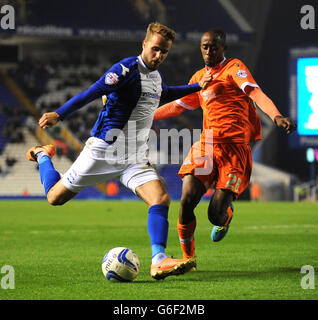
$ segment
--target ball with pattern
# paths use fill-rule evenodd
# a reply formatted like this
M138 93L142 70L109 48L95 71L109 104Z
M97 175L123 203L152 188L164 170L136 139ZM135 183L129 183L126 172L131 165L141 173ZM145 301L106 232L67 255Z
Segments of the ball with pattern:
M128 248L124 247L116 247L107 252L103 259L102 264L102 269L103 273L107 280L121 282L129 282L134 280L138 274L140 269L140 264L138 256L134 252Z

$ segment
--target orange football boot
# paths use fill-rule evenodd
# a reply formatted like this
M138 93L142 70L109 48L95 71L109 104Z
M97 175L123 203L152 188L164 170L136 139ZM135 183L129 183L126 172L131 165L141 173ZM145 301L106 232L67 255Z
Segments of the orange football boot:
M167 257L159 262L159 263L151 265L150 273L153 278L157 280L163 279L167 277L167 276L184 274L185 273L189 271L195 266L196 266L196 261L195 257L192 257L188 259L175 259Z
M37 156L36 156L39 152L43 152L48 156L51 158L55 155L56 151L55 147L51 144L47 145L41 146L36 146L32 147L27 151L26 156L28 160L33 161L37 161Z

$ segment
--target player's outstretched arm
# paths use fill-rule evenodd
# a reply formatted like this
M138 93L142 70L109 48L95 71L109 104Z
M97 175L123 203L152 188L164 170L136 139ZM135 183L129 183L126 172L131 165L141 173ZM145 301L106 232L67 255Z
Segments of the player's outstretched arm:
M186 110L178 104L178 103L174 101L163 105L164 106L159 107L155 112L154 119L152 120L160 120L169 118L177 116Z
M59 115L59 120L63 120L71 114L76 111L83 107L89 103L102 96L104 93L97 82L84 91L79 93L70 99L63 105L54 111Z
M167 103L162 106L156 110L153 121L154 120L159 120L174 117L179 115L187 109L183 107L175 101L171 102ZM205 90L212 79L212 75L211 75L210 71L207 71L200 81L192 84L193 88L196 88L193 92L201 90ZM192 92L187 92L184 90L192 90L190 86L181 86L177 87L166 87L168 88L173 89L175 96L177 92L180 96L184 96L189 94ZM177 98L176 95L175 98Z
M161 97L162 101L172 101L202 90L206 89L212 78L212 76L208 70L206 73L199 82L195 82L187 85L177 86L168 86L163 83L163 92Z
M40 127L43 129L46 129L54 126L60 119L60 115L55 112L50 112L48 113L44 113L41 117L38 122Z
M289 134L294 131L297 127L294 121L291 119L287 117L282 116L281 114L273 102L260 88L256 87L257 88L250 88L250 91L247 93L250 98L256 103L263 112L267 114L278 127L282 127Z

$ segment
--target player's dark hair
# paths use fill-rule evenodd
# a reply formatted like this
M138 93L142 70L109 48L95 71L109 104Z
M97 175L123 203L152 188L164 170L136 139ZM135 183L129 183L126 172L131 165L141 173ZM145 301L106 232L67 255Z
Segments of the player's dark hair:
M208 33L212 35L213 35L218 38L218 40L223 47L226 48L226 33L220 29L215 28L211 28L213 29L210 29L203 33Z
M145 40L148 40L153 34L157 33L161 35L167 40L171 40L173 43L174 39L175 41L176 35L175 31L168 27L158 22L153 22L148 25L148 26L146 35Z

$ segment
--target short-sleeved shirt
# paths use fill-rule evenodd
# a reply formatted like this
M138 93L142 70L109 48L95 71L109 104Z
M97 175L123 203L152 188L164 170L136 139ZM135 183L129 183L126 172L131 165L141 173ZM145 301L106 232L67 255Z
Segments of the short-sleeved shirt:
M176 101L182 107L192 110L201 106L203 110L203 131L201 137L201 142L208 142L208 136L210 136L211 131L206 129L212 129L213 143L248 143L251 141L261 139L261 127L260 120L256 112L255 106L253 102L246 93L247 87L259 87L250 72L243 62L237 59L226 59L209 71L213 74L213 79L206 89L186 96ZM205 67L195 73L192 77L189 83L199 82L209 68Z

